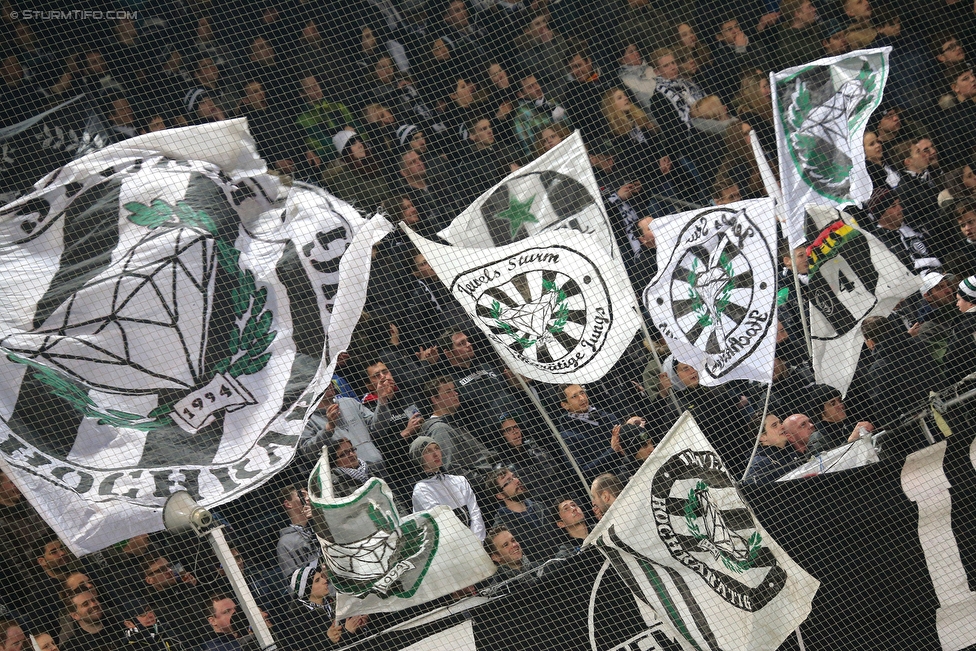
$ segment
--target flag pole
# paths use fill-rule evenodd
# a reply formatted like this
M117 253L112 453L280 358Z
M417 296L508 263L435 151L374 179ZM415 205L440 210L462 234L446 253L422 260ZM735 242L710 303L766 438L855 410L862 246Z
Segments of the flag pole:
M761 418L759 424L759 430L746 468L741 479L744 480L748 474L752 466L764 428L764 422L767 415L770 401L772 382L772 376L768 385L766 398Z
M795 632L799 649L799 651L806 651L805 644L804 644L799 625L795 631Z
M549 415L537 397L530 389L522 376L513 369L508 367L509 371L512 373L540 414L550 430L555 439L559 444L579 478L587 494L589 493L589 486L582 471Z

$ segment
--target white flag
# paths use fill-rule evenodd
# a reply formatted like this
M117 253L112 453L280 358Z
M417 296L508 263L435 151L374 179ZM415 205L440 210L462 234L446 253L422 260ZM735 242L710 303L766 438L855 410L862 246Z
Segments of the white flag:
M670 635L688 651L708 649L775 650L809 614L820 583L800 568L757 522L754 515L738 494L734 480L689 413L685 412L627 485L583 544L597 544L631 588L658 613Z
M549 383L586 383L603 377L619 358L640 326L635 297L621 263L611 258L602 245L600 236L569 230L546 231L506 246L484 249L444 246L427 240L406 229L409 236L443 282L513 371L530 378Z
M390 489L382 479L372 478L348 497L333 498L328 456L325 452L309 478L309 500L312 506L313 526L320 543L330 582L337 590L337 609L339 618L360 614L397 611L427 602L473 585L493 575L496 569L479 539L448 506L440 505L429 510L400 517Z
M855 371L863 343L861 324L866 317L889 315L899 302L921 288L921 277L908 270L892 252L871 234L859 229L855 221L847 214L826 206L807 206L808 231L816 234L812 243L806 248L808 262L807 287L801 292L810 305L810 326L813 349L813 366L817 382L831 385L845 395Z
M162 506L173 491L186 489L202 506L215 506L248 492L288 465L301 434L303 417L316 407L315 390L330 373L339 350L329 346L330 320L337 319L336 293L345 282L357 283L365 296L370 246L359 247L362 261L341 260L355 271L341 282L340 259L355 234L374 242L391 229L382 217L367 223L354 209L312 186L285 187L264 169L242 119L148 134L96 151L45 176L30 193L0 209L0 392L0 464L72 551L81 555L138 534L162 529Z
M889 70L888 59L891 47L861 50L772 73L770 77L782 191L787 210L787 235L792 249L801 246L807 239L804 233L804 206L810 203L829 203L836 205L849 200L865 204L872 193L872 183L866 168L862 138L869 118L881 101Z
M619 259L609 222L585 147L578 131L551 150L510 175L475 201L437 235L456 246L474 248L487 248L506 245L542 232L563 229L569 229L593 235L603 249L615 259Z
M776 334L776 225L773 200L766 198L685 212L657 219L651 225L658 247L658 273L645 290L643 299L656 327L666 339L677 360L695 367L703 385L711 386L737 379L770 382L772 375Z

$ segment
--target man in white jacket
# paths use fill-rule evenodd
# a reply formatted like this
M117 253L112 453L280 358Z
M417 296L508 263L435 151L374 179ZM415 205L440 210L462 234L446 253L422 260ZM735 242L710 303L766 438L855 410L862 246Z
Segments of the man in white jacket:
M414 513L425 511L442 504L449 506L462 521L483 541L486 533L483 518L472 487L464 476L442 473L442 458L440 446L430 437L420 436L410 445L410 455L420 466L423 476L414 487L412 498Z

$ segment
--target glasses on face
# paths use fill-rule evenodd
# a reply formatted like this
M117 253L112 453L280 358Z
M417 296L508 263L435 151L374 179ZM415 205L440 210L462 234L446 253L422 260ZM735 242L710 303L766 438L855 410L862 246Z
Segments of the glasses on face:
M505 434L515 431L520 429L518 425L517 424L513 424L502 428L502 433Z
M942 47L942 53L947 53L953 51L962 49L962 45L959 43L954 41Z
M354 448L351 447L349 448L338 452L337 458L347 458L355 455L356 453Z

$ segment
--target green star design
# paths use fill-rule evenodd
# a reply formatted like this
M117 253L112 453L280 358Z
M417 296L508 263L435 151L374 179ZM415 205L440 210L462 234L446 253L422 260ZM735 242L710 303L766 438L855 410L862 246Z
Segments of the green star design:
M497 213L496 218L509 221L510 236L514 239L521 226L526 223L538 223L537 219L530 211L531 206L535 198L535 194L525 202L521 202L514 196L510 196L509 201L509 207L501 212Z

